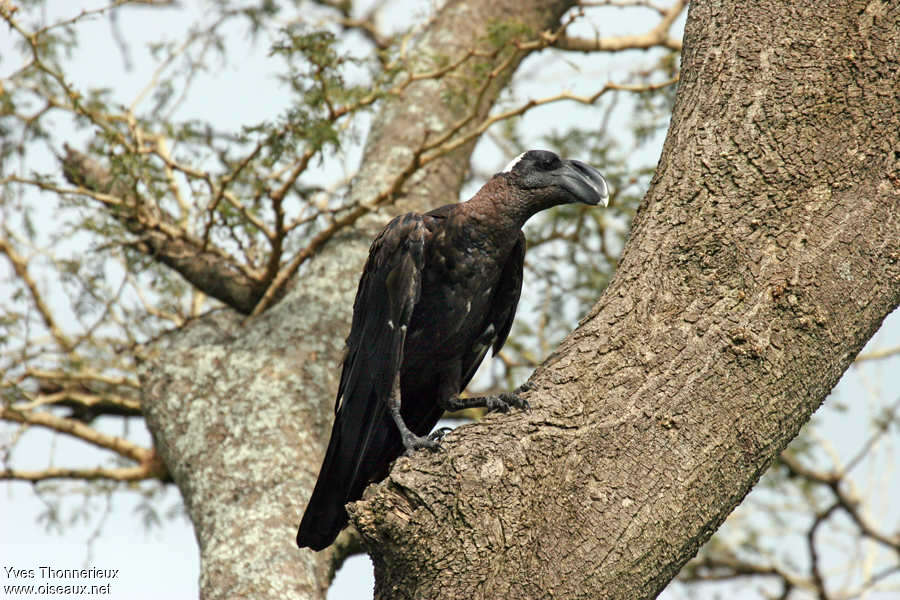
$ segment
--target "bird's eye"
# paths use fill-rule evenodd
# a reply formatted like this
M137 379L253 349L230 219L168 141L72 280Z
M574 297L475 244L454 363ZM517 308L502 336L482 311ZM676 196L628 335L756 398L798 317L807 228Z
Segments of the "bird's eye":
M555 156L543 157L539 162L538 165L541 170L552 170L558 167L560 161L558 157Z

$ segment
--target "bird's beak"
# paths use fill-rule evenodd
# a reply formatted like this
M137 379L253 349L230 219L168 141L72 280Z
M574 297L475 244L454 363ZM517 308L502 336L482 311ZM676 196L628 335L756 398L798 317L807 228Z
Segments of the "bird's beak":
M605 178L595 169L586 163L576 160L566 160L560 170L561 185L576 198L578 202L593 205L602 204L605 208L608 204L609 198L609 189Z

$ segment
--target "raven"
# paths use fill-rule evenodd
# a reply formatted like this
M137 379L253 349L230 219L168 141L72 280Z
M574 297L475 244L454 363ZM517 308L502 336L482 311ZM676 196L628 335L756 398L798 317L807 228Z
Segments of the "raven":
M503 171L493 176L470 200L437 208L424 214L410 213L394 218L373 241L358 288L337 397L331 437L315 488L299 527L297 546L320 550L330 545L349 519L344 504L359 499L368 484L386 477L391 463L404 452L437 447L439 436L427 436L445 411L480 406L496 410L528 406L515 393L485 398L459 398L490 347L495 355L504 344L512 324L521 289L525 247L522 225L535 213L557 205L578 202L591 205L608 204L608 187L600 172L578 160L563 160L551 151L531 150L515 158Z

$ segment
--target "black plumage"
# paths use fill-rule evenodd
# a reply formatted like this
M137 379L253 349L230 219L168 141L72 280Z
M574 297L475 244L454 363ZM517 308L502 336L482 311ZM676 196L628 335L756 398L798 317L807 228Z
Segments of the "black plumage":
M319 550L329 545L347 522L345 503L359 499L368 483L385 478L392 461L405 451L436 447L438 439L426 437L445 411L475 406L506 410L511 406L525 406L513 393L498 397L461 399L458 395L468 384L489 348L496 354L504 344L512 324L521 289L526 240L520 228L534 213L563 203L607 204L607 184L599 172L581 161L563 160L550 151L533 150L520 155L502 172L493 176L469 201L441 207L424 214L409 213L393 219L373 242L358 288L336 402L334 427L320 474L297 534L297 546Z

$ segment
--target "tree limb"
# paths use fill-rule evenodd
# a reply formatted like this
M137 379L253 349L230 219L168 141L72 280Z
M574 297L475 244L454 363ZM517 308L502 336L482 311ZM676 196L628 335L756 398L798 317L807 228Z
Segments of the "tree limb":
M110 450L123 457L142 463L152 462L154 454L153 450L141 447L121 437L105 434L76 420L59 417L46 412L38 412L26 410L18 410L12 407L0 405L0 419L6 420L23 424L44 427L58 432L67 434L101 448Z
M100 467L80 469L74 468L51 467L46 469L32 471L15 469L0 469L0 479L7 480L29 481L35 483L42 481L58 479L70 479L84 481L106 480L121 482L129 482L166 479L165 468L157 464L149 463L130 467L106 468Z
M557 38L553 44L557 48L562 50L582 52L594 52L598 51L613 52L636 49L648 49L656 47L663 47L676 51L682 51L682 42L680 38L669 34L673 24L688 4L687 0L677 0L673 5L662 13L662 17L658 24L644 34L603 37L599 37L592 39L562 35Z
M142 252L173 269L202 292L221 301L242 313L249 314L265 291L265 282L249 275L233 260L221 253L214 252L199 241L194 240L169 217L160 211L153 211L152 217L141 207L145 205L138 196L95 160L66 145L62 166L67 179L74 184L99 193L108 194L120 199L122 210L110 211L130 232L137 236L135 246Z
M397 461L387 480L368 489L362 501L350 505L351 519L372 550L378 598L553 597L650 598L658 594L707 540L814 411L885 317L900 304L900 163L890 148L900 147L900 102L894 79L900 53L894 32L900 25L900 6L834 1L812 4L695 0L688 19L681 77L671 125L656 175L636 217L616 276L590 313L532 377L531 412L491 417L456 429L444 439L442 454L421 453ZM810 89L808 95L785 94L784 89ZM828 92L845 88L855 93L835 96Z
M24 282L43 321L58 345L65 351L70 351L74 348L72 342L62 330L50 307L45 301L43 295L38 288L37 283L30 275L28 271L27 259L21 256L8 240L8 234L4 229L4 234L0 239L0 250L9 260L17 277Z

